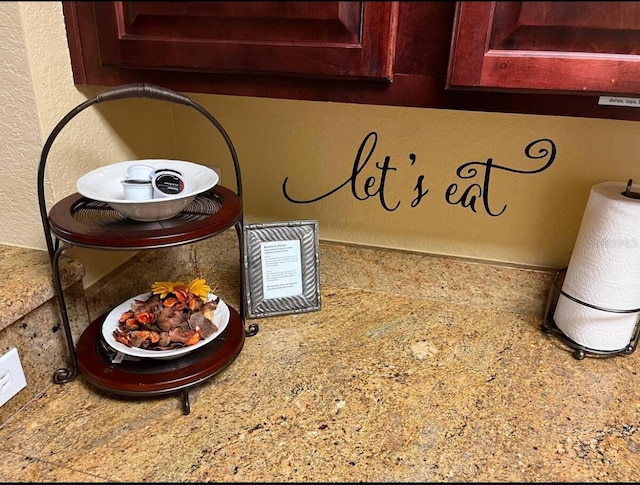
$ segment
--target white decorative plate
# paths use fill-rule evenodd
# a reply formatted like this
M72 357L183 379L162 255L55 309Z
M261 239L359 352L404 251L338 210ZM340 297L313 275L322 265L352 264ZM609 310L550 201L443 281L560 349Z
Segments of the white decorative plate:
M103 323L102 328L102 335L109 347L116 351L128 356L164 360L175 359L201 347L211 342L224 331L228 324L230 319L230 314L229 307L220 299L214 314L214 318L213 322L217 329L213 334L193 345L171 350L150 350L126 346L115 339L113 333L118 327L120 316L125 312L131 309L134 300L139 300L146 301L152 294L150 291L136 296L124 302L116 307L108 314ZM214 300L218 296L209 292L208 301Z
M114 163L91 171L78 179L76 185L78 191L82 196L109 204L112 208L132 219L140 221L156 221L171 218L178 214L188 206L197 195L214 187L219 182L219 175L212 169L202 165L186 161L162 159L144 159ZM127 169L131 166L140 164L149 165L156 170L161 169L176 170L182 174L185 182L185 188L181 193L165 198L157 198L146 200L125 200L122 181L128 178Z

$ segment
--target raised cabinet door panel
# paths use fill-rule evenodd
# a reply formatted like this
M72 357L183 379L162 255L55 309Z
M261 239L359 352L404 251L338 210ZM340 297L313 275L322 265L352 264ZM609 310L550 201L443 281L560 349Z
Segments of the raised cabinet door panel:
M640 120L640 110L626 106L600 105L596 92L640 94L636 81L640 81L635 49L640 49L637 25L639 2L452 2L448 1L348 2L73 2L62 2L74 84L89 86L113 86L131 83L152 83L181 92L412 107Z
M298 77L378 80L388 82L392 81L398 16L398 2L87 2L93 10L100 60L103 66L121 69L141 69L258 75L271 74Z
M446 88L478 89L522 92L567 92L589 94L640 94L640 2L458 2L454 26Z

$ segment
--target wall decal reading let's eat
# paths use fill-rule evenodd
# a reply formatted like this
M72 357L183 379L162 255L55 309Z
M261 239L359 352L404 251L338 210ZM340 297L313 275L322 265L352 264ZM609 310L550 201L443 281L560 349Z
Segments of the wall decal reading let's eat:
M462 164L456 169L455 174L458 180L448 185L444 193L444 199L447 204L466 208L476 213L480 210L493 217L502 215L508 206L490 200L491 176L496 170L528 175L542 172L551 166L556 157L556 145L552 140L544 138L530 142L524 149L524 156L528 159L538 161L544 164L531 170L521 170L497 164L490 158L483 162L473 161ZM388 211L395 211L402 203L398 200L388 201L385 192L386 185L391 177L400 168L392 166L390 156L385 156L383 161L375 162L375 167L379 172L377 176L365 176L362 172L371 161L377 144L378 137L376 132L370 132L363 140L356 155L350 175L343 183L323 194L310 199L294 199L287 190L288 176L283 181L283 194L288 201L295 203L312 203L325 198L346 187L350 187L353 197L361 202L377 196L382 207ZM413 190L413 198L410 204L412 208L416 208L430 191L425 182L425 175L418 175ZM416 155L412 153L408 156L410 165L416 164Z

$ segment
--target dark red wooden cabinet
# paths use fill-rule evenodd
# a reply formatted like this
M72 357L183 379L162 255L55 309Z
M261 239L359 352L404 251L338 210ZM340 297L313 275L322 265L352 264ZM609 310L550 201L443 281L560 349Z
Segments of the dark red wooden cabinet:
M86 5L78 4L69 5L66 10L75 10L77 19L95 18L96 46L101 66L119 69L135 69L260 75L269 74L311 78L369 79L387 82L392 81L398 10L398 2L90 2ZM92 71L85 70L86 81L95 82Z
M457 9L449 67L448 88L496 89L506 91L535 92L540 91L591 94L640 95L640 2L508 2L460 2Z
M80 85L113 86L130 83L151 83L182 92L187 92L400 106L640 120L640 109L598 105L599 94L640 96L640 2L457 2L413 1L401 2L62 2L75 84Z

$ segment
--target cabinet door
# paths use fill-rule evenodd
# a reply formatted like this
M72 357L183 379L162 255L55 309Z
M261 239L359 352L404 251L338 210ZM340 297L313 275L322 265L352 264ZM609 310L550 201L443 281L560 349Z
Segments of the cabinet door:
M93 17L101 66L108 68L260 75L271 74L308 78L369 79L387 82L392 81L398 11L398 2L223 2L69 2L68 11L73 7L75 16Z
M466 88L529 92L568 92L590 94L640 94L640 2L509 2L458 2L450 57L447 88Z

